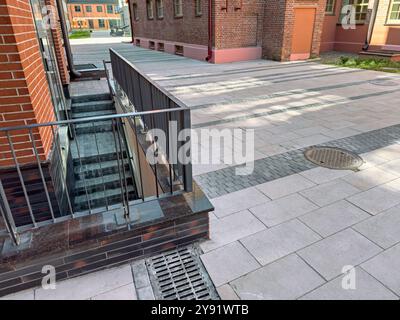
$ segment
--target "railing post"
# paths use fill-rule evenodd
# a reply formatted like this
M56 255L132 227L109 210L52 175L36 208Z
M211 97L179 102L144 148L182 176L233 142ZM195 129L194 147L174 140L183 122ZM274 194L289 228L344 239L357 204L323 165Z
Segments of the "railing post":
M1 214L5 222L7 230L13 243L18 246L20 243L20 238L18 233L16 229L15 223L7 200L1 180L0 181L0 208Z
M187 193L192 191L193 178L192 180L192 170L191 155L192 151L190 147L187 162L188 163L183 166L183 177L184 189ZM189 129L191 128L191 124L190 111L189 109L182 110L183 114L183 129ZM189 136L189 140L191 144L191 136Z

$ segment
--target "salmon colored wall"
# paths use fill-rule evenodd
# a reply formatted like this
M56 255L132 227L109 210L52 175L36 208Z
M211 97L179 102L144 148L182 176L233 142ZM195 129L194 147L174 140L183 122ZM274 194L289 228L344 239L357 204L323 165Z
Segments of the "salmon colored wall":
M386 25L388 10L391 0L380 0L379 8L377 13L376 22L373 31L373 35L371 41L371 46L376 47L379 49L400 50L400 22L396 25Z
M107 13L107 4L68 4L68 17L70 22L73 29L80 29L78 28L88 29L89 25L88 20L93 20L94 25L93 29L108 29L110 28L109 24L109 20L120 20L120 14L114 13ZM100 19L105 19L105 28L100 28L98 21ZM75 6L81 6L81 12L75 12ZM77 18L82 18L82 24L80 27L76 19ZM97 6L101 6L103 8L102 12L97 12ZM91 7L92 11L87 13L86 7ZM113 6L115 12L117 5L113 4L108 4Z

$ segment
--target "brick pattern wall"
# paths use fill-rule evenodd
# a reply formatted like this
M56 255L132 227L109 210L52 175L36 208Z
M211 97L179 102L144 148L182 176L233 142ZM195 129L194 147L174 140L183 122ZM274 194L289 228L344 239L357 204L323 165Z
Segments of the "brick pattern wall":
M263 10L265 1L259 0L215 0L214 9L215 37L215 48L218 49L237 48L261 45L262 39L262 29L264 17L264 10Z
M46 5L51 6L54 10L55 18L57 22L56 27L51 30L54 44L54 48L61 80L63 85L68 85L70 82L70 76L68 70L68 65L64 45L59 17L57 8L55 0L45 0Z
M50 94L36 34L29 0L0 0L0 120L0 127L5 127L47 122L55 120ZM19 163L28 163L35 162L32 143L27 130L17 130L10 133ZM52 144L53 137L50 128L33 129L33 135L41 160L45 160L49 154ZM0 136L0 167L13 166L14 164L6 136L3 132Z
M195 16L195 0L183 0L183 16L178 18L174 17L173 0L163 0L164 6L164 18L158 20L156 10L156 1L153 0L153 7L154 17L151 21L147 17L146 4L146 0L130 0L129 4L132 8L133 4L137 4L138 20L134 20L132 16L133 28L134 37L140 37L156 39L201 45L208 45L208 0L202 0L202 16Z
M115 10L112 14L107 11L107 4L83 4L86 2L83 0L81 4L67 4L68 12L68 17L70 22L73 29L77 29L82 28L86 29L90 28L88 20L89 19L93 20L93 29L108 29L110 28L109 20L120 20L120 14L115 13ZM103 28L99 26L98 19L104 19L105 25ZM80 6L81 10L80 12L75 12L75 6ZM97 12L97 6L102 7L102 12ZM113 5L114 11L116 6L117 5L109 3L108 5ZM91 7L91 12L87 11L87 7Z

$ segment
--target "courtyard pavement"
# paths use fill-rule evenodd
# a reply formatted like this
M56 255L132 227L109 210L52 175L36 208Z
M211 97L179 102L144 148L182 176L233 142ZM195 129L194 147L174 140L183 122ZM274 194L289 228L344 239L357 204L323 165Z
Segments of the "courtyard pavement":
M221 156L219 163L193 166L195 178L210 198L216 209L210 215L210 240L200 244L203 253L201 258L222 299L400 299L400 76L392 74L328 66L313 62L281 63L263 60L216 65L134 47L129 44L116 44L116 49L192 109L192 124L195 130L215 128L240 129L244 132L232 134L233 146L241 143L246 129L255 129L255 165L253 173L247 176L236 176L235 170L241 163L229 163ZM139 294L130 265L121 268L109 270L60 283L57 290L47 293L40 289L19 293L30 298L67 298L77 291L73 284L82 283L91 290L72 297L85 299L98 297L119 298L151 298L151 294ZM317 167L307 162L302 155L304 148L313 145L338 146L358 153L365 161L359 171L333 170ZM349 265L354 268L355 288L344 289L342 285L347 278L343 273ZM221 154L221 147L208 150L201 140L194 148L194 157L202 153ZM92 45L90 53L101 61L107 52L101 45Z

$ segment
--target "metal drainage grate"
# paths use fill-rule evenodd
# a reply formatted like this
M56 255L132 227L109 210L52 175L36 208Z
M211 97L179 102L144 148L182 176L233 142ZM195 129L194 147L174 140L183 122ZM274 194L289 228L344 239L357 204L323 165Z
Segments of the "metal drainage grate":
M380 86L399 86L400 84L400 82L395 79L387 78L377 78L379 79L370 80L369 83Z
M201 262L199 256L200 249L194 246L190 246L167 252L145 260L148 269L151 282L156 299L175 300L201 300L220 299L207 272Z
M305 158L315 164L324 167L332 169L348 170L352 170L357 171L358 169L364 162L361 157L354 153L350 151L344 149L332 147L312 147L307 149L304 153Z

